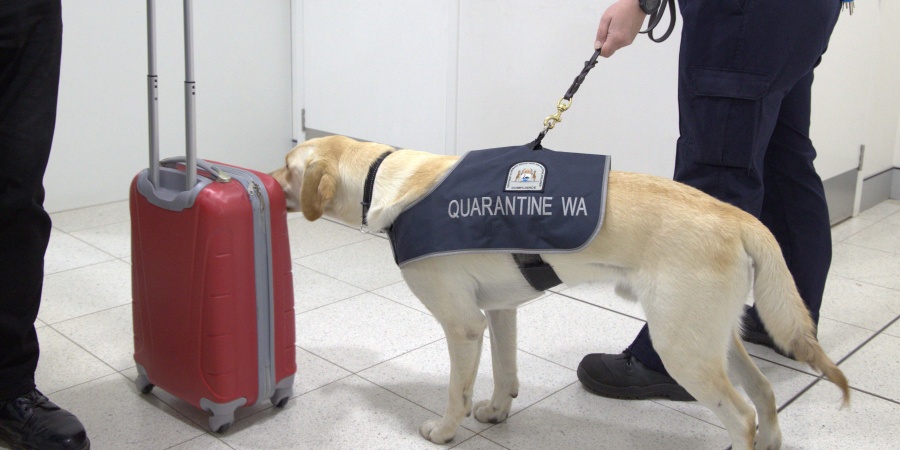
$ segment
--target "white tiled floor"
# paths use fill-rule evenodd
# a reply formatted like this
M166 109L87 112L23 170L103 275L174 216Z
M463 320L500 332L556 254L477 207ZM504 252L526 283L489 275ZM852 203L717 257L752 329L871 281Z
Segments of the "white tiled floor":
M44 298L38 322L42 353L37 375L38 385L51 399L77 414L86 425L95 449L204 449L439 448L418 437L420 423L443 412L449 364L442 330L404 285L386 240L330 222L308 222L299 215L291 215L290 227L295 279L298 371L294 397L283 410L264 405L239 410L233 428L221 435L208 432L206 414L156 388L151 395L140 395L131 381L137 376L132 357L128 204L123 202L54 214L54 227L46 262ZM451 446L462 449L576 449L667 449L728 448L729 440L716 417L698 404L663 401L616 401L588 394L577 381L575 370L585 352L621 352L641 326L642 310L615 297L609 285L560 289L521 308L519 315L520 395L507 422L489 426L467 417ZM773 383L780 406L785 449L883 449L900 447L900 323L895 322L900 315L900 201L887 201L834 228L834 259L826 291L819 335L822 344L848 375L854 391L850 409L839 409L839 390L811 375L808 368L780 357L767 348L747 345L760 367ZM492 387L489 355L485 354L476 384L476 398L487 398Z

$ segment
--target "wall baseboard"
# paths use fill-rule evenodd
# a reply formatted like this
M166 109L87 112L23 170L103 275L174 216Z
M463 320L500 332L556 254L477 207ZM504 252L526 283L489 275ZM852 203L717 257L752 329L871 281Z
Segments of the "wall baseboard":
M855 198L856 194L858 170L853 169L823 181L830 222L833 225L849 218L853 216Z
M853 212L855 197L857 170L854 169L823 181L830 218L832 225L849 218L853 216ZM889 199L900 199L900 168L892 168L863 180L861 184L861 192L859 196L859 213Z
M892 196L892 185L895 178L894 173L898 171L897 169L890 169L870 177L863 181L863 185L860 206L860 211L863 211L891 198Z
M900 168L895 167L892 171L892 185L890 198L896 200L900 200Z

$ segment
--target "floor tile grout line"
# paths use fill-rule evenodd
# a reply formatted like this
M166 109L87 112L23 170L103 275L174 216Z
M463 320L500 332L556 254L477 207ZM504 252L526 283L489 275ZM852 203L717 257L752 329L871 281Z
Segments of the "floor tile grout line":
M295 399L305 396L346 379L354 376L355 374L345 369L341 368L343 370L349 373L322 385L299 394L289 397L289 401ZM234 423L242 422L267 411L273 410L278 407L270 404L269 406L252 413L240 419L236 419ZM329 361L325 360L331 364L335 364ZM209 434L213 434L210 430Z
M525 412L535 406L551 397L552 397L569 388L577 383L577 381L574 381L552 392L540 399L527 406L524 407L520 410L508 415L507 419L502 422L495 424L493 424L487 428L479 432L476 432L476 435L480 436L492 442L494 442L489 438L481 434L485 432L492 429L501 424L507 422L511 418Z
M429 317L434 318L434 316L429 312L425 312L401 302L381 295L373 291L367 291L371 294L379 297L409 309L425 315ZM392 286L390 285L384 286L385 287ZM437 325L441 325L438 322ZM427 306L426 309L427 311Z
M880 329L876 331L868 338L848 353L838 361L837 360L836 365L840 365L871 341L876 337L880 335L889 328L900 319L900 315L899 315L885 325Z
M543 361L547 362L564 369L570 371L574 374L576 374L576 370L568 367L556 362L539 355L533 353L518 347L517 346L517 350L522 352L528 355L539 359Z
M878 394L859 388L853 387L851 385L851 390L853 390L865 394L893 403L900 405L900 400L894 399L889 398L882 395Z
M364 288L359 288L353 285L340 280L332 276L318 270L301 264L293 260L292 261L292 265L296 265L302 268L313 272L319 275L321 275L330 279L355 288L360 289ZM292 270L293 272L293 267Z
M114 369L113 372L94 379L90 380L53 392L54 395L74 388L98 381L98 380L116 375L120 376L131 384L135 383L130 378L121 371ZM184 422L201 432L206 432L206 430L201 427L188 417L166 402L158 397L154 396L154 397L184 419ZM181 443L175 444L176 446L197 438L202 435L198 435ZM142 394L138 393L138 397L140 400Z
M433 318L433 316L429 313L424 312L400 302L384 296L372 291L350 285L355 288L364 290L364 292L348 297L342 299L338 299L330 303L295 313L295 316L299 316L300 314L304 314L344 302L367 294L371 294L380 298L381 299L389 301L393 303L404 307ZM383 286L376 289L381 289L392 285Z
M367 291L341 299L338 299L330 303L323 305L317 306L313 308L307 310L301 311L296 312L295 317L304 314L322 309L331 306L351 300L371 292ZM295 308L296 310L296 303Z
M113 372L107 373L98 377L83 381L64 388L53 391L49 391L45 392L37 385L37 389L47 396L48 398L53 395L59 394L68 390L91 383L99 380L103 378L111 376L119 373L120 372L114 369L113 368Z
M170 450L185 444L189 442L194 441L201 438L206 435L208 435L215 439L228 448L234 450L234 447L230 446L224 441L216 436L212 435L209 431L204 434L193 438L180 443L175 444L167 448L166 450Z
M308 268L310 268L300 263L300 260L316 256L319 256L332 251L348 247L365 242L372 240L372 238L367 238L353 242L324 250L300 256L291 255L291 262L302 266Z
M889 327L900 319L900 314L892 320L892 321L870 336L860 344L835 363L838 366L844 362ZM816 380L796 394L779 408L777 410L778 414L799 398L816 384L825 379L824 375L819 375ZM852 390L856 390L861 392L865 392L860 389L851 387ZM893 402L900 404L900 402Z
M620 315L640 321L646 323L646 320L629 314L618 311L583 300L572 296L567 294L557 292L556 294L585 304L591 306L598 308ZM627 300L622 299L626 302Z
M111 253L94 245L71 233L65 233L70 237L79 241L107 255L108 255L117 260L123 257L122 256L118 256Z
M73 267L53 272L45 273L44 277L65 273L85 268L96 266L102 264L109 263L113 261L121 261L123 258L114 257L107 253L105 254L113 258L106 260ZM95 249L97 247L92 247ZM124 261L123 262L128 263Z
M341 367L345 370L349 371L355 375L359 376L365 379L360 373L378 366L414 352L431 345L446 339L447 338L444 335L440 338L424 344L420 346L384 360L377 363L354 372L354 371ZM326 361L336 365L336 364L326 359Z
M851 281L865 285L871 287L890 290L891 291L900 291L900 289L896 288L878 285L867 281L863 281L852 278L842 275L837 274L829 273L827 278L834 278L832 277L840 278L844 280ZM897 255L900 256L900 254Z
M121 203L127 204L130 200L126 197L125 199L109 201L101 203L91 205L83 206L65 210L51 212L50 215L57 215L77 211L91 209L96 207L105 206ZM126 204L122 206L127 206Z
M664 407L693 419L697 420L720 429L720 430L727 431L723 424L719 424L713 423L701 418L692 415L686 412L660 402L660 400L666 401L664 399L647 399L650 401L660 406ZM703 408L708 411L712 411L708 409L704 406ZM701 404L695 401L694 403ZM629 401L634 401L632 400L626 400Z
M79 233L80 232L87 231L110 226L126 224L131 225L130 217L124 220L113 222L106 223L99 225L94 225L82 228L68 230L63 228L56 225L52 225L52 228L63 232L67 234Z
M42 323L43 321L46 326L51 326L61 324L75 320L85 318L92 315L113 310L119 308L131 305L132 302L130 298L126 303L105 308L97 310L77 316L76 316L53 322L49 322L42 319ZM61 334L63 334L62 331L54 329Z
M164 405L173 411L179 416L184 419L183 422L191 426L201 432L202 434L196 436L186 441L174 445L176 446L200 437L204 434L209 434L210 432L208 428L208 422L203 424L197 423L188 416L158 396L152 391L146 394L137 391L137 398L143 401L147 401L144 396L151 396ZM118 373L130 382L129 383L134 384L134 381L130 379L127 375L122 372ZM181 399L172 395L176 399L185 401ZM154 391L161 388L155 387Z
M103 359L97 355L90 351L80 344L72 339L68 336L55 328L51 323L46 326L50 328L55 332L92 357L110 369L114 372L119 372L119 370L114 367ZM107 374L100 377L95 378L89 381L95 381L101 378L111 374Z
M467 439L455 444L448 448L457 448L467 442L479 437L488 441L491 443L496 445L502 449L507 450L511 449L502 445L484 436L483 437L480 433L476 433ZM487 429L494 428L492 426Z
M839 243L857 248L869 250L874 251L885 254L885 255L896 256L900 255L896 252L883 250L865 246L844 241L842 241Z
M360 373L355 373L351 375L356 376L365 381L382 389L387 392L411 403L421 408L438 416L438 417L442 417L442 414L440 412L434 411L427 407L399 393L387 388L368 378L367 378Z

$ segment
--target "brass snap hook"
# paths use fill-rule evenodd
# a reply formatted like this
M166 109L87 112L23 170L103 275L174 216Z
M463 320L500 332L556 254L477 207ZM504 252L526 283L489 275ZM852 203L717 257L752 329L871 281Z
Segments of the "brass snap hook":
M567 100L563 98L558 101L557 107L557 112L554 114L547 117L544 121L545 130L553 129L556 123L561 122L561 117L562 113L566 111L572 105L572 100Z

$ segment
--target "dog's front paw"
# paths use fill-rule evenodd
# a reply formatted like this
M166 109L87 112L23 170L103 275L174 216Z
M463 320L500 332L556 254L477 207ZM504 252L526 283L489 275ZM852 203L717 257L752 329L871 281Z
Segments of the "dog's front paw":
M757 438L754 442L754 450L777 450L781 448L781 434L779 429L775 434L767 436L762 436L759 434L757 434Z
M509 407L504 408L493 404L492 400L482 400L475 405L475 416L478 421L485 423L490 423L494 424L502 422L507 419L509 412Z
M442 445L451 442L455 435L455 429L446 430L441 427L441 420L428 420L419 427L419 432L421 436L436 444Z

